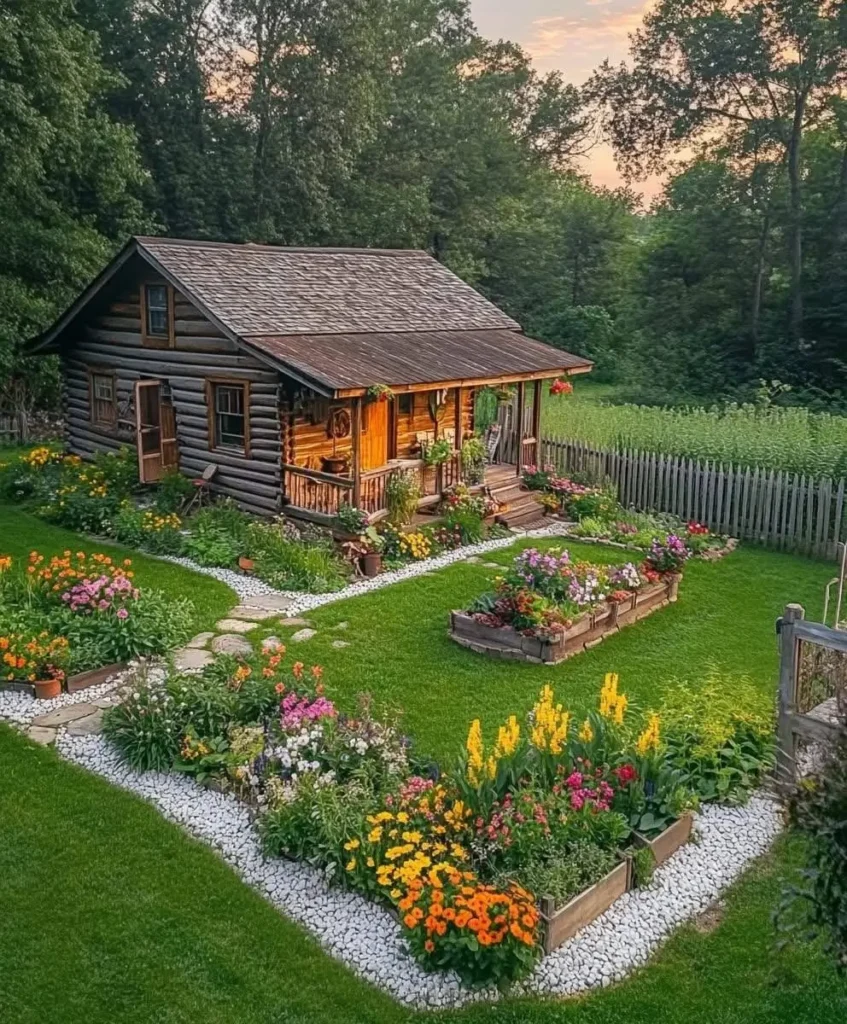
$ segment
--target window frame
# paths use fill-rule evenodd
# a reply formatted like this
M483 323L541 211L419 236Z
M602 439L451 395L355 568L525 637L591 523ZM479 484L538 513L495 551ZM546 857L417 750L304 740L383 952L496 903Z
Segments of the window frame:
M415 392L403 392L397 396L397 407L398 415L406 416L410 418L414 416L415 406ZM403 410L402 406L407 403L409 408Z
M117 388L117 375L115 370L107 367L91 366L88 370L89 400L89 419L94 426L112 428L116 428L118 417ZM96 378L104 378L110 382L112 396L109 404L109 413L107 417L98 416L98 402L106 404L107 400L98 398L96 394Z
M175 344L175 296L173 286L166 282L146 280L141 282L140 291L141 339L143 346L153 348L173 348ZM166 331L162 334L152 334L149 330L149 313L150 309L147 291L151 288L164 288L166 299Z
M251 393L249 380L223 377L206 378L206 395L209 451L215 451L228 452L250 458L250 401ZM227 387L235 389L241 389L242 393L244 431L243 445L237 446L221 443L218 428L218 411L216 405L217 387Z

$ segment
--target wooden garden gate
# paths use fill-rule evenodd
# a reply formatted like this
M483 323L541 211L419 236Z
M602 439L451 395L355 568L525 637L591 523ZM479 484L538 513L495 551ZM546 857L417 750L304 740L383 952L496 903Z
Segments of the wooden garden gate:
M838 734L838 705L847 695L847 630L829 627L824 624L806 621L803 606L789 603L777 624L780 643L780 661L777 779L782 786L792 785L797 775L798 757L801 743L826 744Z

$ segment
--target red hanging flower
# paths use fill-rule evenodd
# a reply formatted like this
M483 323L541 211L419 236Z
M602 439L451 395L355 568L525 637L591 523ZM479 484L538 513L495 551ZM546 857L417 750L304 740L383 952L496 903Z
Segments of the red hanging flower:
M565 394L571 394L573 391L573 384L565 378L558 378L551 383L549 390L549 394L553 396Z

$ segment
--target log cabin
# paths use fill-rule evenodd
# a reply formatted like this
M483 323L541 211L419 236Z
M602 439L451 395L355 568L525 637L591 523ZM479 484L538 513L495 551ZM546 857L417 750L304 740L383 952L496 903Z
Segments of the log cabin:
M34 350L60 356L67 449L85 458L128 445L137 448L140 480L150 484L173 468L196 479L213 465L212 489L263 516L281 513L326 523L347 503L377 515L384 510L386 481L397 470L419 474L422 503L437 500L442 490L462 480L461 443L474 429L475 395L481 387L515 385L515 437L499 448L514 460L490 467L491 482L513 484L522 465L536 462L543 380L590 371L592 362L524 336L521 326L425 252L405 250L294 248L135 236L53 325L34 342ZM426 466L421 454L436 440L447 440L452 454L436 471Z

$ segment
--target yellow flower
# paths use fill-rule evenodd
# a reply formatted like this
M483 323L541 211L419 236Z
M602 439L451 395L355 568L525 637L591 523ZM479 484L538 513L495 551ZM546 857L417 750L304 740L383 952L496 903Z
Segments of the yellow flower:
M380 841L382 837L383 830L381 826L377 826L369 832L367 837L368 841L372 843L376 843Z
M359 839L355 838L344 844L344 849L348 851L352 851L357 849L360 845Z
M585 743L590 743L594 737L594 732L588 719L586 719L581 728L579 734L579 739Z
M646 756L652 751L658 751L660 744L660 717L656 714L652 714L645 729L639 737L636 743L636 751L641 756Z
M620 726L623 722L628 701L625 695L618 692L619 676L615 673L608 673L605 677L604 684L601 690L599 709L602 716L613 721Z
M467 773L468 779L473 785L479 785L480 775L484 766L484 754L480 720L476 719L471 723L466 744L468 759Z
M346 867L346 872L350 872L356 869L357 862L356 858L352 858L347 864Z
M561 754L567 741L571 718L570 713L563 710L562 704L554 704L554 693L549 684L544 686L532 713L531 743L538 749L557 755Z
M507 723L499 728L497 743L495 749L495 755L499 758L510 756L515 753L520 737L520 726L516 717L513 714L507 721Z

